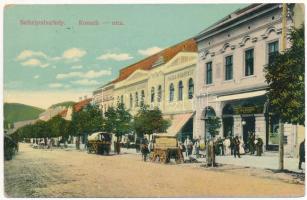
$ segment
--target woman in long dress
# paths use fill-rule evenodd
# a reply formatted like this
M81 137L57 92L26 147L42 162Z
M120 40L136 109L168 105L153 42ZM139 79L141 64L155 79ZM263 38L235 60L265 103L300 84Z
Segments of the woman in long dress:
M244 146L244 142L241 136L240 137L239 136L240 144L239 148L240 146L239 151L240 155L245 154Z

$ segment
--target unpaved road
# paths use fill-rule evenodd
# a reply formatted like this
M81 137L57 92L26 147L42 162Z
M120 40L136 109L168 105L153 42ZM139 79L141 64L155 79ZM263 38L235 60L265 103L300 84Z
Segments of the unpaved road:
M244 170L223 168L223 170L215 169L213 170L204 168L197 164L166 165L141 161L140 155L128 154L112 156L100 156L74 150L47 150L33 149L27 144L20 144L20 151L13 161L4 162L5 175L5 192L7 197L296 197L304 195L304 184L290 183L272 176L262 176L259 172L252 174Z

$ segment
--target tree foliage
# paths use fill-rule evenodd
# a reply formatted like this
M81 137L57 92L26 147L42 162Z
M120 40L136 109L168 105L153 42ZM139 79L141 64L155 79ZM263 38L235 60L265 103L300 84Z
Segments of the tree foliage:
M219 130L221 126L221 119L218 117L211 117L207 119L206 120L207 129L211 137L213 138L217 135L219 134Z
M125 107L126 106L122 103L118 103L116 108L113 107L109 107L105 114L104 125L104 130L106 130L108 132L112 133L117 137L117 141L120 141L121 137L125 134L131 132L131 123L132 117L131 115Z
M135 132L140 136L144 134L151 135L154 133L158 133L165 132L167 128L171 125L170 121L168 120L163 119L162 113L160 109L157 107L151 110L147 105L143 105L140 109L134 118L134 122L133 124Z
M72 125L71 130L73 131L73 135L79 136L84 134L85 133L89 134L98 131L102 129L102 114L98 106L94 105L88 104L85 108L78 112L73 112L72 117Z
M266 81L269 85L268 90L268 98L270 101L271 110L279 117L283 123L287 123L305 125L305 91L304 87L305 71L305 62L304 39L304 25L299 29L294 28L291 30L290 39L292 46L276 56L273 63L269 65L265 68L266 76L265 74Z

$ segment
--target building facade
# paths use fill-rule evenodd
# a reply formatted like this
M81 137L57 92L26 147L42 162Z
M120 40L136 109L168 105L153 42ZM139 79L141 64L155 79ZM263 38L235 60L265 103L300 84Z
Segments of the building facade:
M215 24L206 29L196 36L199 56L196 72L196 96L195 100L196 110L196 114L194 122L194 134L203 138L208 138L209 136L206 120L213 116L217 116L221 118L222 124L219 135L221 137L235 136L236 135L241 136L246 145L250 132L254 132L257 136L262 138L264 142L264 148L268 151L274 151L278 150L279 125L279 119L270 110L269 100L265 97L267 86L265 76L264 67L273 61L274 57L281 49L282 11L281 4L254 4L231 14ZM299 134L303 134L300 127L295 125L285 124L285 152L291 155L295 154L296 148L299 144ZM293 16L290 11L287 20L287 29L294 25ZM289 39L286 47L290 47ZM290 6L290 10L294 8Z
M171 127L166 131L171 135L176 135L182 139L188 136L191 138L193 137L193 123L194 109L193 105L194 93L194 84L195 70L197 62L197 48L194 39L189 39L175 45L136 63L122 69L118 78L103 87L103 113L111 106L115 106L118 102L122 102L132 115L136 114L142 105L147 105L151 108L158 107L162 112L165 118L169 119L172 123Z

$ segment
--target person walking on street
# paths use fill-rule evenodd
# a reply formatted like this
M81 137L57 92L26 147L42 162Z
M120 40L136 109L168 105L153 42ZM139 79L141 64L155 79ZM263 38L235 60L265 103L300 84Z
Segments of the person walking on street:
M301 166L303 161L305 164L305 138L301 143L299 147L299 167L300 171L302 168Z
M197 158L199 158L199 154L200 144L198 138L195 142L194 146L195 146L196 159Z
M262 155L263 141L260 137L257 136L256 143L256 154L257 156L261 156Z
M234 142L234 155L235 159L237 155L240 159L240 151L239 153L240 147L240 141L237 135L234 139L233 144Z

